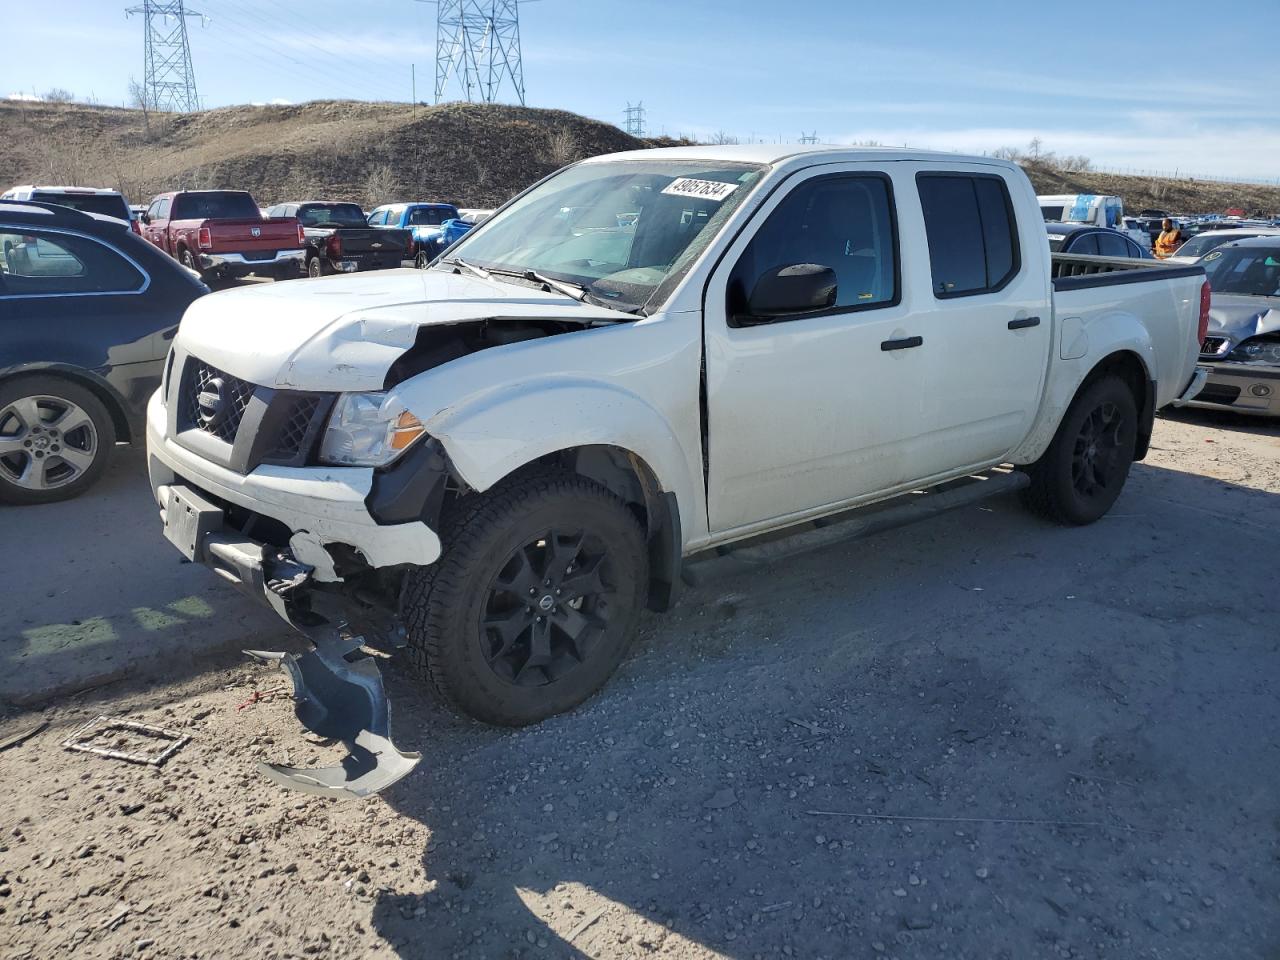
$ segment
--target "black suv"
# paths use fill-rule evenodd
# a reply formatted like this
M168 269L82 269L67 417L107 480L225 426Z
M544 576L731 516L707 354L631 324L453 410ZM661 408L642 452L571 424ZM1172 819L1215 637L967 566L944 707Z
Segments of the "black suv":
M30 504L70 498L84 491L100 477L113 445L142 436L146 402L159 385L168 348L186 307L209 290L197 277L133 233L126 222L49 203L0 201L0 503Z

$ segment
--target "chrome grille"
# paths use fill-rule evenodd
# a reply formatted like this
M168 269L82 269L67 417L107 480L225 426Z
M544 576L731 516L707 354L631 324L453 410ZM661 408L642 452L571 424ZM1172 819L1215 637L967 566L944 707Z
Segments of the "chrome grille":
M186 365L181 393L180 419L186 426L206 432L229 444L234 442L242 418L255 389L253 384L230 375L192 357Z

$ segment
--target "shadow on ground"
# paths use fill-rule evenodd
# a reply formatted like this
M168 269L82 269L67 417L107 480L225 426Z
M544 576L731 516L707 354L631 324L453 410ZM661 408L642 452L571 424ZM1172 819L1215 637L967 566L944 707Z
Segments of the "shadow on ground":
M1087 529L1055 528L1027 518L1012 497L866 541L833 548L691 593L673 616L650 620L620 675L585 708L522 731L494 731L452 718L420 697L402 676L392 679L398 740L426 754L419 771L384 795L395 810L431 828L424 860L431 893L381 891L374 906L374 927L404 958L565 956L1027 957L1031 956L1274 957L1280 938L1276 797L1280 784L1280 706L1274 694L1280 663L1272 565L1240 563L1243 556L1269 557L1280 522L1280 497L1141 464L1112 516ZM1230 601L1220 600L1222 571L1230 571Z
M9 555L4 574L4 601L0 611L0 703L24 705L140 672L169 681L183 679L200 670L204 656L238 646L266 646L291 634L268 610L256 607L203 568L186 563L165 539L145 474L145 458L140 448L120 446L104 478L86 494L74 500L31 507L0 507L0 526Z

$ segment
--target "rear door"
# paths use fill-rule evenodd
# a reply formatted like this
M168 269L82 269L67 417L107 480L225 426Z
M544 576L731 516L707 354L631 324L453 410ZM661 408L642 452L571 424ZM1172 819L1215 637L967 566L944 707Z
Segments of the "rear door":
M152 294L152 279L144 267L111 243L75 231L7 225L0 218L0 287L0 366L28 362L59 362L98 371L140 411L146 397L158 382L167 343L160 332L175 323L180 312L170 300Z
M921 318L902 284L895 196L901 187L887 169L852 163L827 165L800 172L766 199L750 224L732 244L711 277L705 302L709 515L710 530L719 534L777 518L789 517L898 486L912 478L912 449L921 431L927 366L922 350L912 348ZM746 316L749 293L766 270L795 264L820 264L836 271L836 304L830 308L768 320Z
M144 236L158 248L172 255L173 253L169 235L169 220L172 200L169 196L155 199L147 212L151 222L144 227Z
M915 173L914 210L903 203L903 218L918 217L927 239L927 255L918 262L927 386L917 400L924 423L923 441L913 446L913 475L922 480L1000 459L1024 439L1038 410L1050 353L1051 329L1048 253L1041 222L1019 223L1007 180L993 169L976 163L950 166L920 165ZM1028 191L1025 209L1032 210L1029 187L1015 185Z

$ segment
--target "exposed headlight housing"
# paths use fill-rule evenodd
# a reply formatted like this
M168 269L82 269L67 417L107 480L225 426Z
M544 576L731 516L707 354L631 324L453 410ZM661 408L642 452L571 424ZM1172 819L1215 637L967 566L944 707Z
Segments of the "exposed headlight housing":
M347 466L383 466L394 461L425 434L425 428L418 418L383 392L369 393L348 393L339 395L331 414L321 446L320 459L324 464Z
M1231 352L1226 359L1238 362L1259 363L1280 366L1280 337L1272 335L1264 335L1247 339L1236 346Z

